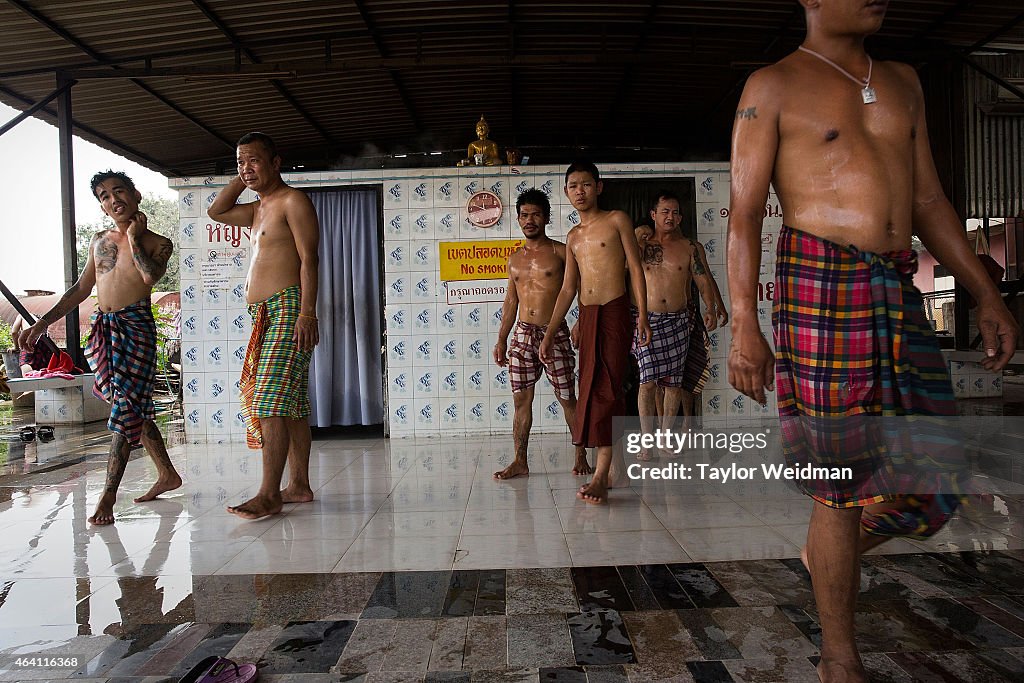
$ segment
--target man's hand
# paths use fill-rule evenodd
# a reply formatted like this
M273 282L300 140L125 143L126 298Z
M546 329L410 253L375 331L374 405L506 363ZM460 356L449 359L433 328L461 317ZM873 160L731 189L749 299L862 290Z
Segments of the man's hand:
M25 351L29 351L33 349L37 341L42 335L46 333L48 326L42 320L38 320L35 324L23 330L13 330L12 335L15 348Z
M127 231L127 236L132 239L135 239L144 234L148 226L148 218L143 212L139 211L134 214L129 220Z
M639 333L639 345L644 347L648 346L651 340L652 333L649 321L646 315L643 315L637 319L637 330Z
M734 328L732 345L728 361L728 377L731 385L745 395L764 405L766 401L765 390L774 391L774 370L775 358L767 342L756 325Z
M729 316L727 308L723 305L718 305L716 308L717 318L717 322L719 327L724 327L728 324L729 320Z
M319 342L318 322L315 317L300 315L297 319L294 330L294 335L293 337L301 351L308 351L313 349Z
M1001 299L994 299L985 303L979 304L977 316L978 327L982 337L982 344L986 357L979 363L986 369L993 372L999 372L1008 364L1014 353L1020 334L1020 329L1013 317Z
M550 333L546 333L539 347L538 352L541 362L545 365L549 365L553 360L552 356L553 342L553 338Z
M500 367L505 367L508 365L507 350L507 341L499 341L495 346L493 350L493 357L496 364Z
M573 326L570 331L570 338L571 344L574 349L579 349L579 325L578 320Z
M707 331L710 332L718 328L718 317L714 308L707 308L703 316L703 321Z

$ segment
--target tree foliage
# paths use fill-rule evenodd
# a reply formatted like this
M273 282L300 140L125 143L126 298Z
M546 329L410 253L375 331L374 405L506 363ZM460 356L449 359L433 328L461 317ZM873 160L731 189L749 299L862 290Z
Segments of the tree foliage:
M171 240L174 246L174 252L168 262L166 274L154 285L154 291L178 292L180 287L178 218L176 201L147 193L140 204L140 210L148 216L148 229ZM88 251L93 238L97 233L114 227L113 221L105 216L98 222L77 225L77 247L79 273L84 269L88 256Z

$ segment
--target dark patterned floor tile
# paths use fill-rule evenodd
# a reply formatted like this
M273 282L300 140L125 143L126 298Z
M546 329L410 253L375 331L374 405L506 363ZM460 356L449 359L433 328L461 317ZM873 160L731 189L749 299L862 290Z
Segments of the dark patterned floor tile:
M981 580L999 591L1015 595L1024 595L1024 562L998 551L967 551L958 553L945 553L933 555L939 560L968 575Z
M966 680L972 683L1009 683L1004 679L968 653L946 652L902 652L888 655L898 666L909 674L915 683L961 683Z
M736 648L743 659L787 658L792 659L810 656L817 653L817 649L786 617L777 607L739 607L737 608L720 608L709 610L711 618L720 625L729 642Z
M473 615L480 581L480 570L458 570L452 572L441 615L452 617L467 617Z
M175 625L167 624L143 624L117 634L118 640L109 645L78 669L71 674L76 678L132 675L188 628L190 624Z
M527 614L563 614L579 612L579 605L576 597L570 568L541 568L539 569L510 569L506 571L507 588L506 607L508 615Z
M890 574L884 571L875 565L862 561L860 577L860 588L857 599L859 603L883 603L895 600L904 600L914 594L910 587L898 581Z
M425 673L416 671L409 672L405 671L379 671L375 672L370 672L365 679L365 683L421 683L424 681Z
M505 569L481 570L478 592L473 614L475 616L505 615L507 610L507 573Z
M779 609L815 647L820 649L821 645L821 631L820 626L815 618L811 617L804 609L789 605L780 605Z
M464 657L467 642L469 617L456 617L454 618L443 618L438 621L429 660L428 670L449 671L459 671L463 669Z
M471 677L471 672L458 670L460 671L429 671L425 674L424 683L470 683Z
M921 579L930 583L951 595L956 597L976 595L985 593L989 585L975 576L971 576L958 568L941 560L933 554L906 554L887 558L901 569L912 574Z
M912 678L887 655L883 653L863 653L862 660L872 683L914 683Z
M472 672L471 683L539 683L539 670L526 668L524 669L482 670L475 670Z
M1024 621L1011 611L1004 608L1009 607L1012 611L1015 605L1018 609L1016 611L1024 613L1024 608L1016 604L1007 596L987 596L979 597L961 598L957 601L974 612L994 622L1000 626L1020 637L1024 637Z
M742 658L741 654L729 640L728 635L719 623L715 621L709 611L704 609L694 610L677 610L676 614L683 626L687 631L700 651L701 659L708 660L738 659Z
M809 579L793 570L784 560L762 560L713 563L705 565L729 593L739 606L763 606L785 604L803 607L812 603L814 599Z
M473 676L469 671L429 671L423 678L423 683L469 683L469 679Z
M951 599L943 598L924 598L914 597L907 601L909 608L930 620L968 640L977 648L1003 648L1024 646L1024 639L1008 631L992 621ZM950 649L947 645L944 649Z
M593 610L567 616L576 663L580 665L605 665L634 663L636 659L631 642L620 613L613 610Z
M191 652L197 647L213 628L213 624L191 624L176 636L170 643L143 665L134 672L136 676L148 676L165 675L172 670Z
M722 662L737 683L819 683L819 678L815 668L807 658L798 658L777 657L773 658L735 660Z
M603 567L573 567L572 576L579 602L581 611L605 609L615 610L619 612L634 610L634 606L616 568L609 566Z
M355 628L357 622L351 621L322 622L294 622L286 625L264 657L261 670L267 673L325 673L330 671L340 659L343 651Z
M586 673L582 667L563 667L559 668L539 668L539 678L541 682L550 681L561 683L588 683L588 678Z
M568 667L576 665L572 643L564 614L520 614L508 616L508 665L513 668Z
M362 619L357 622L338 660L332 667L332 671L358 673L356 672L375 671L380 669L398 627L398 620L390 619Z
M1011 681L1020 681L1024 680L1024 661L1005 650L979 650L972 653L987 666L1001 675L1005 678Z
M623 612L622 616L634 647L637 664L626 666L631 681L638 680L666 680L674 678L691 679L685 662L701 659L701 653L692 636L679 619L676 611Z
M315 596L312 602L312 607L295 620L326 621L339 621L357 618L364 610L379 581L380 573L340 573L324 575L324 580L317 588L319 595ZM283 619L277 623L286 623Z
M660 607L651 589L646 582L639 568L635 566L618 566L618 571L624 586L636 610L654 610Z
M667 566L663 565L643 565L639 567L640 573L650 588L661 609L694 609L695 605L675 578Z
M588 683L628 683L628 677L624 667L619 665L613 665L611 666L586 666L585 668L587 675Z
M688 564L674 564L668 565L669 570L682 587L695 606L699 608L734 607L739 605L723 586L716 579L704 564L698 563L690 563Z
M943 626L910 608L904 600L883 605L873 604L858 605L855 616L856 639L861 653L875 652L932 651L952 648L959 649L968 649L972 647L970 642ZM803 610L820 629L820 622L815 605Z
M436 620L414 619L416 620L397 620L397 627L381 668L385 671L427 671L438 623Z
M434 572L384 572L380 577L371 597L361 615L361 619L398 618L427 618L440 617L450 580L451 572L443 571Z
M508 666L508 641L507 616L474 616L469 618L469 622L464 659L463 668L467 670L505 670Z
M687 663L688 670L696 683L733 683L733 679L725 665L720 661L692 661Z
M180 677L205 658L212 656L226 656L252 627L251 624L235 623L223 623L217 625L208 632L195 648L179 661L177 665L169 672L173 676Z

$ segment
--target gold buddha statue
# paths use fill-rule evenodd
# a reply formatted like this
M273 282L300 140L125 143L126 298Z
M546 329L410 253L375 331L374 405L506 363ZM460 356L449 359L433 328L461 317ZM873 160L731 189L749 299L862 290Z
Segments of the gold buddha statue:
M468 144L466 165L484 165L488 166L503 165L497 144L488 138L489 127L483 115L475 126L478 139Z

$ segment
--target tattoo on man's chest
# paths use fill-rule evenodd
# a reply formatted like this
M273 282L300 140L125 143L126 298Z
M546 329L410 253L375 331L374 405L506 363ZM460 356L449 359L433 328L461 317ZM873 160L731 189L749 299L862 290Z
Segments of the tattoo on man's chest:
M116 265L118 253L118 246L106 239L102 239L97 242L95 250L96 258L96 267L97 273L106 273L112 271Z
M643 262L650 265L660 265L663 261L664 255L662 246L658 244L646 243L643 250Z

